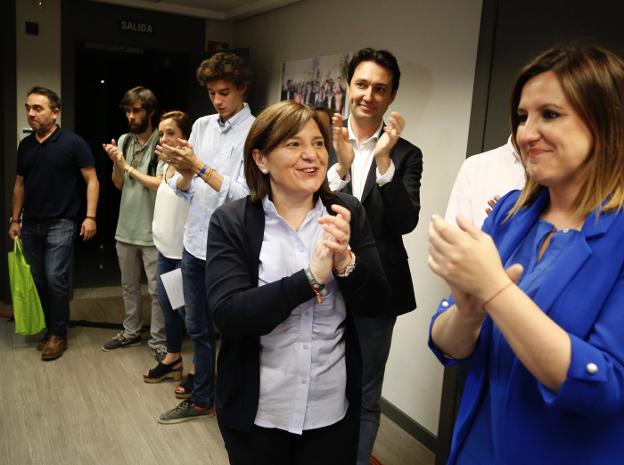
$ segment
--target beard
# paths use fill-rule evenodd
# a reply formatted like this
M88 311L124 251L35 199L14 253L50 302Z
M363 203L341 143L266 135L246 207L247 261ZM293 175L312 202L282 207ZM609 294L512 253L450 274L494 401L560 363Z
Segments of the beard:
M144 132L148 129L149 122L149 118L145 118L139 122L132 124L131 122L129 125L129 129L131 133L136 134L140 134Z

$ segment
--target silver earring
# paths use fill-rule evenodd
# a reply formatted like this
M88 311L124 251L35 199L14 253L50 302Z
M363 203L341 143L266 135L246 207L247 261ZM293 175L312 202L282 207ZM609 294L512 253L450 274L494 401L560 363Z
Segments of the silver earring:
M261 168L261 172L264 174L268 174L268 170L265 168Z

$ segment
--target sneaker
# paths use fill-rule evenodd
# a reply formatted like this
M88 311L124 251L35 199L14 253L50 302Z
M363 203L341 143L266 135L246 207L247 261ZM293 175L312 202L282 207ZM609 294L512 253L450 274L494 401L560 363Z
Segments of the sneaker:
M141 337L140 335L130 338L124 336L123 332L120 332L112 339L104 344L101 348L104 351L110 351L116 349L138 344L141 343Z
M158 422L162 424L174 424L194 419L202 416L211 417L215 415L215 411L214 407L202 407L195 404L190 398L183 401L176 407L162 414L158 418Z
M156 361L156 362L160 363L165 357L167 353L167 349L166 347L161 345L151 349L153 355Z

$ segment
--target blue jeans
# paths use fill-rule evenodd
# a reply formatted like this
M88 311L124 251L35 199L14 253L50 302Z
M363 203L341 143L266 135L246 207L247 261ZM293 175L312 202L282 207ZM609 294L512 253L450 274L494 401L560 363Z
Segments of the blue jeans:
M207 306L205 260L196 258L184 249L182 260L182 271L185 305L185 319L187 331L191 338L195 368L195 375L191 401L201 406L210 407L214 406L215 356L215 338L212 315Z
M362 402L360 420L360 433L359 437L357 465L369 465L371 455L380 423L380 401L385 370L391 344L393 330L397 317L382 316L377 318L370 318L354 315L354 320L359 341L362 359Z
M170 353L177 353L181 352L182 342L185 332L185 323L184 318L185 312L185 308L181 307L175 310L171 308L171 305L160 276L165 273L172 271L181 267L181 260L167 258L158 252L157 263L157 286L158 298L165 320L165 327L167 343L167 351Z
M59 220L35 221L28 221L23 223L21 231L25 257L29 264L42 303L48 335L55 335L63 338L67 338L67 328L70 314L69 303L70 288L69 275L76 231L76 225L74 221L69 219L57 219Z

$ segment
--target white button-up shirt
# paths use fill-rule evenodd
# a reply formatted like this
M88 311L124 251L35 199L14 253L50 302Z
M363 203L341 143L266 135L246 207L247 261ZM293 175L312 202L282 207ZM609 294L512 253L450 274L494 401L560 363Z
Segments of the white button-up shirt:
M220 206L227 202L245 197L249 191L244 177L243 164L243 150L245 140L254 119L246 102L244 108L225 122L221 122L218 114L201 117L194 123L189 140L196 155L205 163L216 170L223 178L221 190L217 192L199 177L194 177L187 193L177 189L177 180L181 176L178 172L167 182L177 194L190 201L190 207L184 230L183 246L190 254L199 259L205 260L208 229L212 213Z
M463 163L459 171L450 195L444 220L456 225L456 217L459 213L480 229L487 216L488 201L496 195L502 196L512 190L522 189L525 183L525 172L524 167L509 138L508 142L504 145L492 150L468 157Z
M351 116L348 121L349 138L354 150L354 159L352 163L351 168L345 179L341 179L336 170L336 165L332 166L328 171L327 175L329 186L332 191L339 191L351 181L352 183L352 193L357 199L361 201L365 185L374 157L374 149L383 129L383 122L371 137L362 143L358 143L357 137L353 131L351 125ZM394 163L391 161L388 169L382 176L377 167L376 174L376 182L378 186L382 186L392 180L395 170Z
M260 380L260 392L255 424L267 428L276 428L300 435L304 430L315 429L331 425L341 420L347 412L344 325L346 314L345 302L333 277L326 285L328 292L320 305L314 297L293 309L289 317L268 334L261 337ZM316 243L323 231L317 220L328 212L319 199L296 232L280 217L271 201L265 197L263 204L265 215L265 227L259 265L259 285L277 281L298 271L308 265Z

